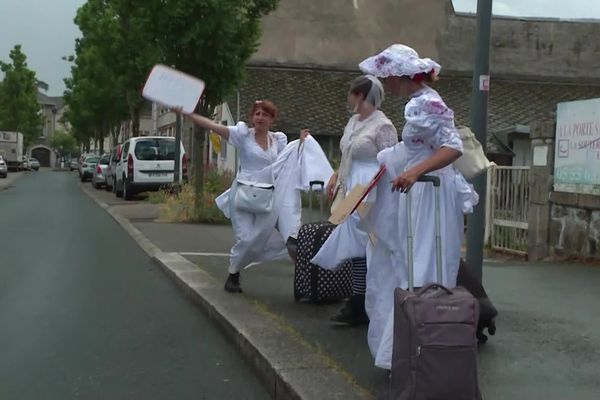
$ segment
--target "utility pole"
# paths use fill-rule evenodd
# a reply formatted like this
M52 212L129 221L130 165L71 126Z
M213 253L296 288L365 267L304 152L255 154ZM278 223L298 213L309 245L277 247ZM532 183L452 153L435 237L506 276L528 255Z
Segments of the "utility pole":
M490 78L490 56L492 0L477 0L477 33L474 64L471 111L471 128L482 145L484 150L486 150L488 123L488 105ZM473 214L468 217L467 230L467 263L481 283L482 276L484 240L486 217L485 213L486 207L486 197L487 175L484 173L475 178L472 183L479 196L479 203L475 208Z

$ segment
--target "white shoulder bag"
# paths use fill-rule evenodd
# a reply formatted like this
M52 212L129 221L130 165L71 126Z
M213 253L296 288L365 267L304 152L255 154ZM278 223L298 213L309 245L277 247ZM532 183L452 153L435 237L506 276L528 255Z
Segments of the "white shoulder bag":
M484 172L494 164L489 161L485 154L481 144L476 138L470 128L462 126L457 128L459 134L463 144L463 154L453 164L456 169L461 172L465 179L470 180Z
M237 186L234 204L237 210L251 213L260 214L270 213L273 208L273 200L275 187L274 182L273 161L270 166L272 179L272 183L261 183L261 182L237 179ZM269 134L268 139L269 153L271 150L271 145L270 136Z

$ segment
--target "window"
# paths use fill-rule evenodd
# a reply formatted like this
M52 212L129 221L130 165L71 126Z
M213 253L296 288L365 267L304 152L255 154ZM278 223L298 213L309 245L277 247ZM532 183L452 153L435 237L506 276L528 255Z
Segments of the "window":
M128 143L125 143L122 154L122 160L125 161L128 154L129 146L130 146L130 142L126 142Z
M165 160L175 160L175 141L171 140L155 139L153 140L141 140L136 143L135 150L135 155L138 160L150 161Z

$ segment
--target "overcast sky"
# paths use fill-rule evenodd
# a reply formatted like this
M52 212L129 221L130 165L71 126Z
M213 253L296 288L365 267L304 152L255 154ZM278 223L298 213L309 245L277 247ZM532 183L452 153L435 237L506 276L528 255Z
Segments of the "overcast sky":
M74 41L80 34L73 21L77 8L83 4L86 0L0 0L0 60L8 61L9 51L17 44L21 44L28 59L29 67L37 72L37 78L50 84L48 95L62 95L64 88L63 79L69 75L69 64L60 58L74 53ZM564 18L600 18L600 0L494 0L494 13L501 15ZM475 12L477 0L453 0L456 11Z

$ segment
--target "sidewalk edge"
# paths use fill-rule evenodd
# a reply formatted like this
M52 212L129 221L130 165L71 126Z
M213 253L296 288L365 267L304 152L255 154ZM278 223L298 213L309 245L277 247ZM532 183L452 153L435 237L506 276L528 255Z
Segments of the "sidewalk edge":
M343 399L373 399L372 395L365 389L350 380L332 361L314 351L306 341L298 337L267 311L240 296L228 294L223 291L221 283L193 263L177 253L164 252L148 239L126 218L114 212L109 205L98 199L84 187L79 185L84 192L113 218L182 290L209 318L234 345L257 374L274 400ZM297 356L298 360L290 362L290 354ZM272 334L272 341L268 334ZM303 364L302 359L308 363Z

